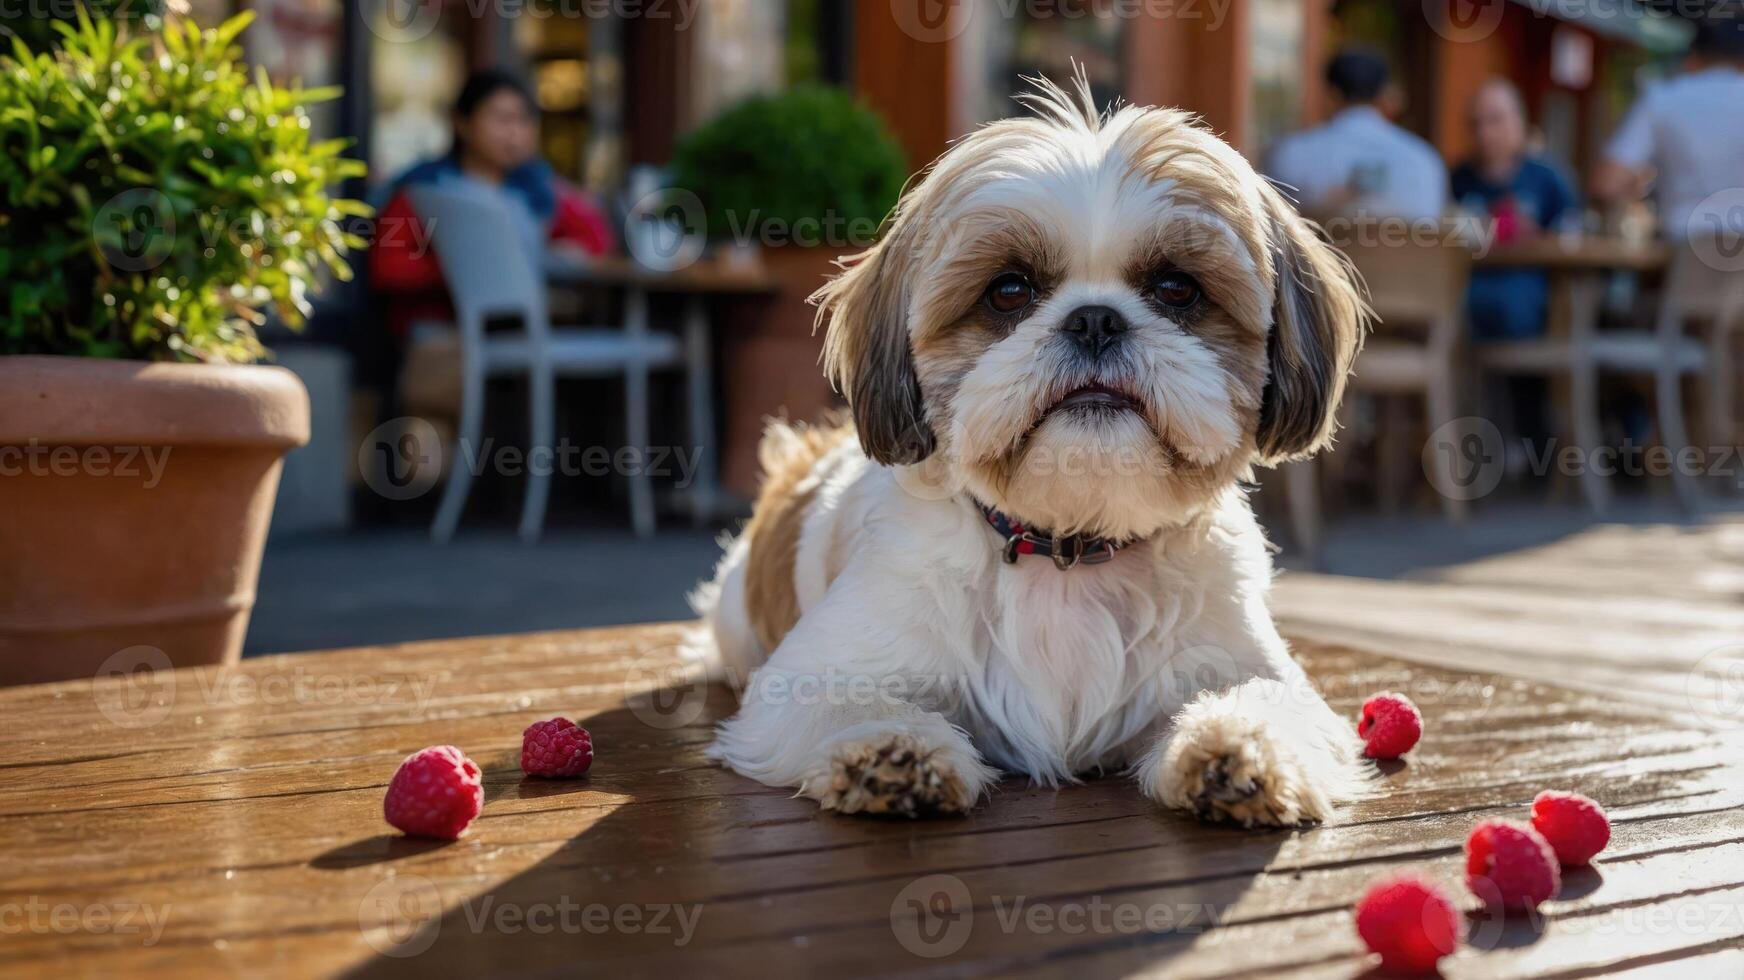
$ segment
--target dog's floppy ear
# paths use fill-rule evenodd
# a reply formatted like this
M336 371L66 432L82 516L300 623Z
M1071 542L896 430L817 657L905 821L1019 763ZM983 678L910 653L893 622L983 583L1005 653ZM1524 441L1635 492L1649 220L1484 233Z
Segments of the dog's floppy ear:
M1359 280L1348 259L1332 245L1271 186L1262 188L1267 212L1269 245L1276 281L1272 328L1267 341L1269 378L1264 392L1256 442L1262 460L1270 464L1305 457L1328 445L1336 427L1336 411L1371 316Z
M810 297L818 307L817 323L829 322L822 359L830 382L849 400L863 450L874 460L889 465L918 463L933 453L937 440L927 421L923 397L913 361L908 329L909 281L918 225L899 209L884 239L868 250L842 260L842 271Z

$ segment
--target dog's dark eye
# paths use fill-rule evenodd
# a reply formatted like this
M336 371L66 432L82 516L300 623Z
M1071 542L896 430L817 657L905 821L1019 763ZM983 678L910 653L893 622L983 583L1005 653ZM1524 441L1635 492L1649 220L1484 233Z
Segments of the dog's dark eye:
M1003 273L992 281L985 292L983 300L991 310L1002 315L1011 315L1022 311L1034 302L1036 294L1035 287L1022 273Z
M1171 272L1157 276L1152 286L1152 294L1158 303L1173 309L1187 309L1196 303L1201 294L1200 286L1192 277L1180 272Z

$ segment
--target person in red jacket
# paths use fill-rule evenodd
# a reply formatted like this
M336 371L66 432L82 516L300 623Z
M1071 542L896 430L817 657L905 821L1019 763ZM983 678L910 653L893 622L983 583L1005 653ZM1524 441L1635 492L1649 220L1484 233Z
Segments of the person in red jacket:
M519 79L503 71L485 70L468 77L454 106L452 147L444 157L417 164L393 180L390 199L378 214L375 239L368 260L372 289L392 295L390 330L402 337L412 321L422 318L443 319L447 306L441 271L405 189L426 184L495 200L511 212L522 227L532 261L541 261L544 247L574 248L590 255L602 255L615 248L615 239L603 211L583 192L557 179L549 166L537 156L536 106L530 93Z

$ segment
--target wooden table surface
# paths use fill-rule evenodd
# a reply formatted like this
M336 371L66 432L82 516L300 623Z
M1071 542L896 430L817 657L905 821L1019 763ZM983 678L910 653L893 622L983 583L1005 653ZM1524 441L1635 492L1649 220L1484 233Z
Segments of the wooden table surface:
M1378 796L1351 809L1345 823L1304 831L1242 831L1158 811L1118 777L1051 792L1011 780L969 817L906 823L820 814L811 803L715 768L702 757L712 722L731 710L731 695L675 675L676 625L415 644L250 660L239 667L0 690L0 974L27 976L119 975L482 976L526 971L606 976L984 974L1353 977L1369 968L1352 930L1349 905L1377 874L1410 866L1459 887L1460 842L1477 819L1522 816L1543 787L1580 789L1609 807L1616 836L1595 869L1573 873L1540 919L1471 919L1472 945L1444 964L1447 977L1584 976L1623 966L1695 976L1744 976L1744 742L1694 711L1665 711L1526 681L1414 666L1339 647L1305 644L1299 653L1339 711L1351 716L1367 692L1404 689L1424 708L1429 733L1407 761L1383 767ZM485 770L485 813L458 843L401 838L380 819L383 788L404 755L435 742L461 745ZM586 780L524 780L516 767L522 726L564 712L593 730L598 756Z
M568 252L553 252L548 257L545 270L548 283L568 286L606 286L633 287L664 294L755 294L773 291L777 285L762 265L736 265L715 257L704 258L671 271L661 271L647 268L627 257L619 255L591 257Z
M1548 234L1500 246L1473 257L1474 264L1480 267L1531 267L1565 271L1591 271L1624 270L1643 272L1661 269L1670 261L1671 250L1665 243L1656 241L1637 242L1613 236L1580 236L1570 237Z

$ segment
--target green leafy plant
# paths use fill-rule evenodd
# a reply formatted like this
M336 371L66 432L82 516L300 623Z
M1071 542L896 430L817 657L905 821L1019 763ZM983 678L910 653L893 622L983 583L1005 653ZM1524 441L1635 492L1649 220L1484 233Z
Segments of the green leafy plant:
M841 90L807 84L777 95L752 97L686 135L676 149L672 166L674 187L696 194L702 203L711 237L748 236L754 240L772 240L771 230L799 240L806 237L805 228L821 226L825 237L844 229L854 238L869 237L897 200L907 172L902 150L880 119ZM863 241L842 241L829 244L870 244Z
M344 158L345 140L313 140L307 104L336 96L336 90L275 89L264 75L249 79L236 40L251 18L246 13L204 32L190 21L169 22L158 37L135 36L81 14L75 24L59 24L59 48L33 52L17 39L0 66L0 353L245 362L265 353L254 332L269 311L296 328L309 311L308 295L327 274L349 279L344 253L365 243L342 227L345 218L370 214L365 204L329 195L328 187L364 173L363 163Z

